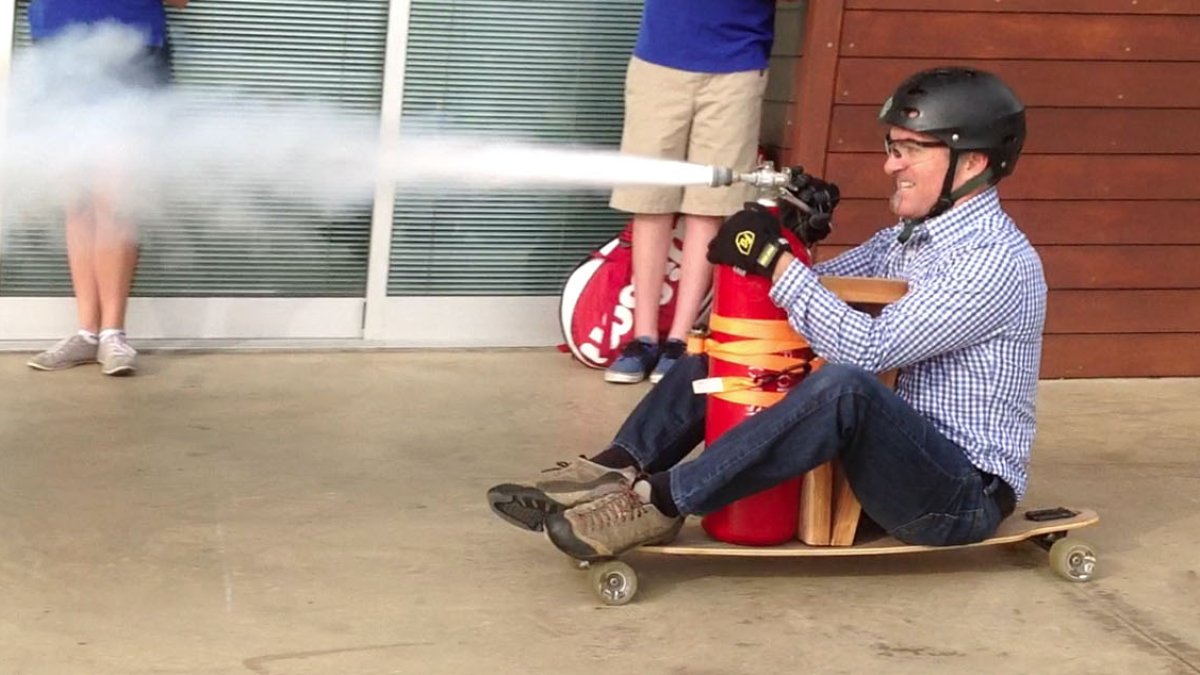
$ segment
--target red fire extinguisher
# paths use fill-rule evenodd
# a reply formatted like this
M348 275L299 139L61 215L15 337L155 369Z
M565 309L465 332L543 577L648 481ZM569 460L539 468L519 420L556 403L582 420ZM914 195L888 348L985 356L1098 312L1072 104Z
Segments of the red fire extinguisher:
M811 370L815 357L807 343L788 326L786 312L773 304L768 295L772 281L759 276L741 274L729 266L721 265L714 272L714 300L707 338L689 345L692 351L702 350L709 355L709 376L696 390L708 390L705 444L710 444L732 427L778 401ZM797 477L733 503L702 518L702 528L717 540L738 544L763 546L779 544L796 538L799 518L801 478ZM804 264L812 264L808 251L793 232L784 227L783 232L791 245L793 255ZM762 204L778 216L778 206L772 200L761 200Z

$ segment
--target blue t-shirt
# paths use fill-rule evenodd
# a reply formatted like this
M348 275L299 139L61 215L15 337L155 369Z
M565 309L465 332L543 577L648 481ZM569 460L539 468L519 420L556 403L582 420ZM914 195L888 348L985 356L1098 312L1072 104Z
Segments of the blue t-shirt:
M166 18L162 0L32 0L28 12L31 37L36 40L52 37L72 25L99 23L105 21L115 21L140 29L145 36L147 46L163 46L166 39Z
M646 0L634 56L648 62L689 72L724 73L766 69L774 36L775 0Z

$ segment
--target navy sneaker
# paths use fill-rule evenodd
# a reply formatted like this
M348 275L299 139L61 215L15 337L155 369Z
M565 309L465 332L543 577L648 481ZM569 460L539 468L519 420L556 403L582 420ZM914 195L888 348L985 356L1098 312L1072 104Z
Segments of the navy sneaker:
M660 356L656 366L649 376L650 383L658 383L680 358L685 355L687 346L685 342L681 340L672 338L667 340L662 346Z
M605 381L616 383L638 383L644 380L654 367L658 360L659 352L657 344L648 337L643 336L637 338L626 345L618 358L605 372Z

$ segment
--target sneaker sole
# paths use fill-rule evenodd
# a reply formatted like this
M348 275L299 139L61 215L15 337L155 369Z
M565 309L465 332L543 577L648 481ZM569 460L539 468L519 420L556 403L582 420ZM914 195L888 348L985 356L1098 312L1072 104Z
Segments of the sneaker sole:
M82 361L54 367L48 366L32 362L27 362L27 366L32 369L44 372L51 372L73 368L79 366L99 363L95 361Z
M134 374L135 370L134 366L121 366L106 370L102 370L102 374L109 376L129 376Z
M614 373L606 371L604 378L606 382L625 384L634 384L639 383L646 379L646 375L638 373Z
M547 517L565 510L563 506L547 497L542 491L535 488L511 484L503 484L490 489L487 495L490 508L499 517L519 528L535 532L544 531Z

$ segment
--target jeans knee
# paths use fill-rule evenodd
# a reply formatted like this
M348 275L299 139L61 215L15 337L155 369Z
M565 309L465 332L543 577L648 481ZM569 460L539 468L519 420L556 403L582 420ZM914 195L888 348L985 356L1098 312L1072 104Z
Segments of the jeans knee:
M860 367L847 364L826 364L809 376L810 386L825 389L835 389L858 388L877 382L875 375Z

